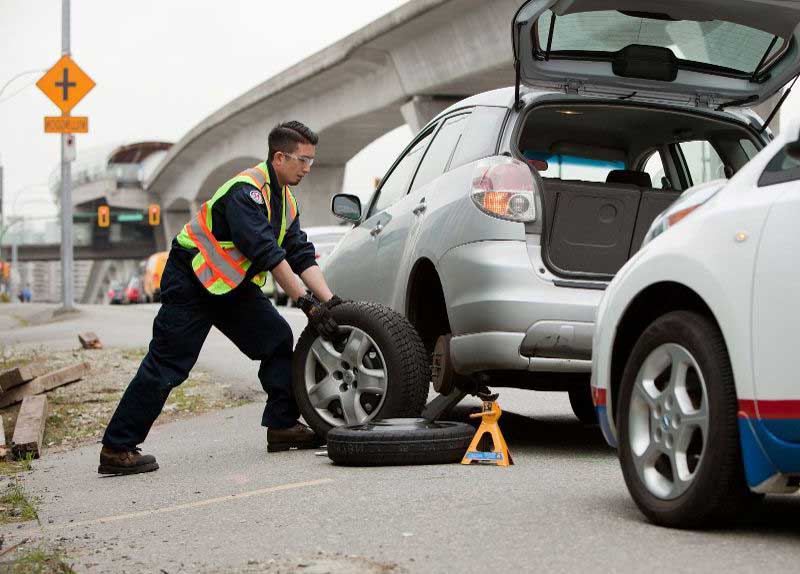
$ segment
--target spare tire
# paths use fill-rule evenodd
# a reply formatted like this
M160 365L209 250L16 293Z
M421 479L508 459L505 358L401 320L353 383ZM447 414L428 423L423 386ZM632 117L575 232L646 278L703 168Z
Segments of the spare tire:
M379 418L420 416L428 396L430 377L430 361L419 335L405 317L385 306L366 302L345 302L333 308L330 313L340 326L343 336L334 341L327 341L321 338L313 327L309 326L302 333L296 346L293 361L293 389L300 411L310 427L324 438L333 427L362 424Z
M334 463L349 466L370 466L411 465L457 463L461 461L475 433L475 429L469 424L457 422L439 421L430 421L419 418L401 418L370 422L362 425L336 428L330 431L327 438L328 456Z

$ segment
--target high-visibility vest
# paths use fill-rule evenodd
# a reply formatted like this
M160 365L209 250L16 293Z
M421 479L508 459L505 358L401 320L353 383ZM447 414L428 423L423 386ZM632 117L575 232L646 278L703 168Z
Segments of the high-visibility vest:
M267 214L271 221L271 194L269 172L265 161L256 166L242 172L226 182L217 190L210 200L203 203L197 215L188 222L177 236L178 243L189 250L195 248L199 250L192 260L192 267L195 274L206 289L212 294L221 295L230 292L242 282L252 262L235 247L232 241L218 241L212 233L212 216L214 203L224 197L236 183L245 183L255 186L261 194L266 204ZM277 243L282 246L287 230L297 216L297 207L295 199L287 185L282 190L282 207L281 226ZM262 287L266 281L266 272L261 272L253 277L252 281Z

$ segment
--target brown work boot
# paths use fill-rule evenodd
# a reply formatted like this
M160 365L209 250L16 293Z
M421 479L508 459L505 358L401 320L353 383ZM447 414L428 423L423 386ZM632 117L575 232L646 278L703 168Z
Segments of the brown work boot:
M324 444L324 440L308 427L298 422L292 427L280 429L272 428L268 428L267 435L267 452L273 452L285 451L292 448L303 449L317 448Z
M100 464L98 468L98 473L103 474L111 474L115 475L132 474L155 471L159 468L154 456L150 455L142 455L139 448L134 448L122 450L113 449L107 446L103 446L100 455Z

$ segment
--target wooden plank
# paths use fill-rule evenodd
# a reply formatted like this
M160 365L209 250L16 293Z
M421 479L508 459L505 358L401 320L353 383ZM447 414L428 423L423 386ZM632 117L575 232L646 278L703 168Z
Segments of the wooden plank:
M89 363L84 362L66 367L39 377L22 386L14 388L0 396L0 409L22 401L26 397L40 394L51 390L58 387L78 380L88 373L90 369Z
M86 332L84 333L79 333L78 335L79 341L84 349L102 349L103 346L97 335L93 332Z
M8 455L8 449L6 445L5 433L2 416L0 416L0 460L5 460Z
M46 373L46 368L43 363L33 363L20 367L13 368L0 373L0 392L4 392L10 389L25 383Z
M47 414L47 399L44 395L24 397L17 419L12 440L12 452L18 458L23 458L31 452L34 458L40 457Z

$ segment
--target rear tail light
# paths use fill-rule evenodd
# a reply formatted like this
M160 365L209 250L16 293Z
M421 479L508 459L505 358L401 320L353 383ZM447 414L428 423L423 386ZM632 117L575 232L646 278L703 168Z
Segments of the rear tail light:
M477 166L473 177L471 197L476 206L485 213L491 216L511 221L522 222L533 222L536 218L536 213L534 191L535 187L534 178L529 167L524 163L510 157L492 157L480 162Z

